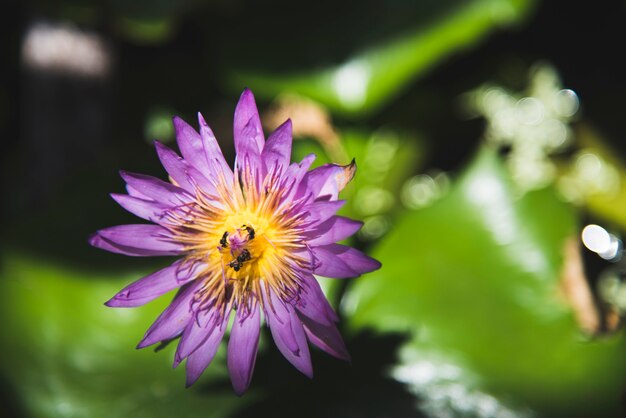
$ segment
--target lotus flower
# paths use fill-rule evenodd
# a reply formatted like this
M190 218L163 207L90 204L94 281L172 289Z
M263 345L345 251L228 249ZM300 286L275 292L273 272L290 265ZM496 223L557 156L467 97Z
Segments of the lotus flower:
M227 363L235 393L242 394L249 387L256 358L261 324L265 321L278 348L287 360L308 377L313 375L308 342L339 359L350 359L336 325L338 318L326 299L314 275L340 279L353 277L380 268L380 263L355 249L338 243L357 232L362 223L335 214L345 203L337 195L353 177L356 169L354 162L346 166L328 164L308 171L315 157L311 154L298 163L291 163L292 125L288 119L265 140L253 94L245 89L234 112L234 139L236 158L233 171L227 164L211 129L199 113L199 132L176 116L173 121L182 158L164 145L155 142L158 155L169 176L169 182L145 175L122 172L128 194L112 194L114 198L124 209L152 223L115 226L100 230L90 237L91 245L111 252L132 256L180 256L174 263L127 286L105 304L111 307L134 307L142 305L174 289L178 291L172 302L147 331L138 348L180 337L174 360L175 366L186 359L187 385L193 384L213 359L232 317L227 354Z

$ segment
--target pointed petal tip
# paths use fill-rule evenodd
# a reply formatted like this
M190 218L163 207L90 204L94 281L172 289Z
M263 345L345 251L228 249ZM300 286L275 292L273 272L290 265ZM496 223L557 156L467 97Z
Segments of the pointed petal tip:
M173 369L177 368L184 359L179 357L178 355L175 355L174 360L172 366Z
M243 396L246 392L248 388L248 386L240 388L238 388L233 385L233 390L235 394L239 397Z
M90 235L88 239L88 244L96 248L102 249L106 251L110 251L111 244L105 238L102 233L102 230L98 230Z
M275 130L278 130L279 129L287 131L287 132L290 138L291 137L293 136L293 123L291 119L292 118L288 118Z
M194 130L195 131L185 120L180 117L176 115L172 117L172 121L174 126L177 138L178 138L178 135L182 133L188 127Z
M177 156L178 156L171 148L158 140L154 140L153 143L160 159L163 155L168 153L168 152Z
M117 203L121 205L122 204L121 202L124 198L124 196L129 196L125 194L115 193L109 193L109 196Z
M190 371L187 368L187 373L185 377L185 389L189 389L192 385L198 381L202 375L202 373L197 374L188 372Z
M287 131L289 136L292 136L293 127L293 123L291 119L292 118L287 118L285 121L276 128L275 129L273 134L284 131Z
M343 342L343 339L341 345L334 345L333 348L335 349L333 353L328 353L337 359L342 360L347 362L350 364L352 363L352 359L350 353L349 353L347 348Z
M339 173L336 178L337 184L340 190L342 190L354 177L356 173L357 167L355 159L353 158L350 164L343 166L343 172Z
M356 158L352 158L352 161L346 166L351 172L352 170L352 175L354 178L354 174L355 174L358 167L356 164Z
M89 236L87 241L91 246L98 247L97 242L99 238L98 232L94 232L96 233L93 233Z
M149 346L153 344L152 342L148 342L147 340L147 336L146 336L136 345L136 349L142 349Z
M187 371L185 383L185 388L187 389L191 387L199 378L201 375L201 373L197 375L193 374L190 375L189 371Z
M208 127L208 125L206 121L201 112L197 111L198 122L201 127Z
M128 183L130 178L132 178L133 173L129 171L121 169L117 171L118 172L120 176L124 181Z
M382 263L375 259L366 255L364 256L368 259L366 259L362 265L362 266L358 271L354 271L358 274L350 278L355 278L359 277L364 274L370 273L374 271L378 270L382 267Z
M136 302L123 297L122 297L118 294L112 298L104 303L105 306L113 308L129 308L137 306L139 306L140 305L132 302Z
M375 259L370 257L372 266L372 270L369 272L378 270L382 267L382 263L379 261Z
M255 111L256 111L256 103L255 98L253 93L249 88L245 88L243 91L237 104L237 107L240 107L242 105L248 106L252 106Z

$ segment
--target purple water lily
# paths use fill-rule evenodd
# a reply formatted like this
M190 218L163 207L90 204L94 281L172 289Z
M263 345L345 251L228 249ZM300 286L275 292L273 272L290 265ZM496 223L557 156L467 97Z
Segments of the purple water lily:
M169 307L158 317L139 344L140 348L181 336L173 362L175 366L186 358L187 386L193 384L213 359L226 330L232 313L234 317L228 342L227 363L235 393L241 394L249 387L256 358L262 315L268 325L278 349L301 373L313 377L308 342L341 359L350 359L336 325L338 318L326 299L313 274L337 279L353 277L380 268L380 263L353 248L336 243L356 233L362 223L335 214L344 203L337 195L352 178L356 168L354 163L344 166L329 164L308 171L315 157L311 154L298 163L291 163L292 123L288 119L265 140L253 94L245 89L234 112L234 141L237 155L234 172L229 167L210 128L199 113L200 133L179 118L174 118L177 141L182 157L156 141L157 153L169 176L170 183L145 175L121 172L129 194L112 194L113 198L126 210L153 223L115 226L98 231L90 239L91 245L112 252L133 256L182 256L176 262L127 286L105 304L111 307L134 307L142 305L173 289L179 290Z

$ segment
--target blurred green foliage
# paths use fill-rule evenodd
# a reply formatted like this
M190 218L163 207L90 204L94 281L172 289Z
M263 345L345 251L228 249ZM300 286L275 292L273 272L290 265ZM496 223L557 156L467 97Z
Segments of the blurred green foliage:
M110 309L102 304L122 287L141 276L141 271L109 277L90 271L78 271L62 267L55 263L16 254L5 254L0 275L0 317L4 318L4 334L12 336L11 341L0 346L0 371L10 384L5 390L14 394L11 401L15 410L8 416L47 417L196 417L199 410L207 417L222 417L243 406L248 400L238 398L232 393L226 370L223 349L219 352L211 366L197 386L188 390L184 384L184 365L172 371L174 345L169 345L156 355L152 349L134 350L147 328L169 302L168 295L140 309ZM214 382L211 390L204 385Z
M342 198L347 201L340 214L362 220L366 223L360 234L361 239L368 241L378 239L390 228L392 215L400 208L400 197L402 185L407 178L422 165L427 151L425 142L414 133L395 131L389 128L381 128L371 133L361 130L348 130L340 132L338 138L341 144L341 153L354 159L357 166L357 173L351 182L342 193ZM330 158L323 145L311 140L295 141L293 158L298 161L311 152L317 156L314 167L333 161L343 164L350 162Z
M446 400L443 405L461 416L464 407L472 409L467 416L481 416L480 390L502 402L493 416L500 416L508 401L519 411L534 411L543 416L609 416L619 410L626 369L625 345L622 336L586 342L559 289L565 243L576 233L576 217L571 207L559 201L551 188L530 192L520 199L515 198L515 189L506 171L492 150L484 148L458 180L448 196L426 209L408 213L399 220L390 234L372 253L385 267L356 282L343 306L354 330L370 325L382 332L411 332L412 338L404 349L401 375L428 402L437 396ZM443 378L420 374L420 362L440 371L452 366L462 371ZM455 385L469 391L463 396L454 396Z
M600 219L619 227L622 231L626 231L626 213L623 209L626 204L626 168L616 152L607 142L599 132L588 125L582 124L577 131L580 144L577 153L569 161L561 164L561 175L559 182L561 192L571 201L584 207Z
M242 85L249 85L260 97L271 98L285 91L297 93L315 99L336 112L355 115L369 113L379 108L401 92L402 88L454 52L473 45L495 28L516 23L525 16L534 2L530 0L464 0L435 2L429 1L415 3L408 13L417 17L414 25L385 43L364 46L356 53L344 58L338 65L292 72L277 71L269 73L243 69L229 73L230 83L236 90Z

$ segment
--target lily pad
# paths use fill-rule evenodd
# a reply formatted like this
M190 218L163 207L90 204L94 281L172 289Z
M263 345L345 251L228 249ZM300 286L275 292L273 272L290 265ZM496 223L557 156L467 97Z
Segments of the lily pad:
M343 307L353 329L372 328L382 333L405 332L412 337L401 351L401 362L392 374L407 384L421 399L421 408L435 417L446 411L447 416L622 416L621 397L626 369L625 341L622 334L601 338L589 338L581 332L574 318L573 310L558 288L565 260L563 250L567 239L576 233L576 215L571 206L560 201L553 189L548 188L518 197L497 155L491 149L482 149L446 197L428 208L406 214L372 254L383 263L383 268L358 280L349 291Z

